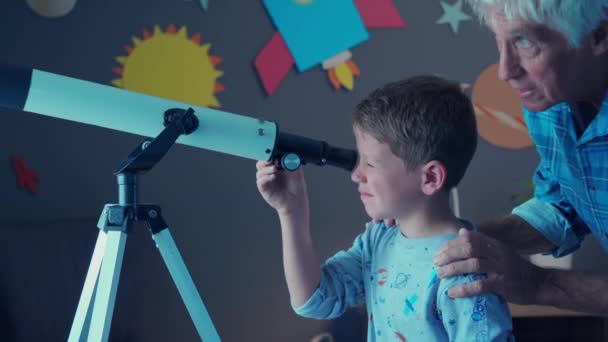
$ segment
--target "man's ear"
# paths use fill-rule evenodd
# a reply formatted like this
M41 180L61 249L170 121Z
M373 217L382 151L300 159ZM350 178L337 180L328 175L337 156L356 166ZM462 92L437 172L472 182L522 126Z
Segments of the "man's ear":
M602 21L599 26L599 27L595 29L592 33L592 40L591 38L592 46L592 51L595 56L600 56L608 51L608 21Z
M431 195L441 190L446 182L447 176L447 170L445 166L442 162L435 160L428 162L422 166L421 171L421 189L423 193L427 195Z

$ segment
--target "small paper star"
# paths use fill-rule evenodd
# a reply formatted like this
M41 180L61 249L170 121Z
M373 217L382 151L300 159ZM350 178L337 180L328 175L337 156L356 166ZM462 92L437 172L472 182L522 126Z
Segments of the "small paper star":
M462 11L462 0L457 0L453 5L443 2L440 3L444 12L441 18L438 19L437 24L443 24L448 23L453 31L454 33L458 34L459 25L460 21L464 21L471 20L471 17Z

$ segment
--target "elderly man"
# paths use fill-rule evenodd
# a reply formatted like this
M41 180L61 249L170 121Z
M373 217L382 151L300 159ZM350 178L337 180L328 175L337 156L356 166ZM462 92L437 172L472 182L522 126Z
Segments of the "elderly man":
M534 177L536 188L533 198L514 209L511 215L478 225L479 233L470 233L462 229L459 237L447 243L438 251L435 261L441 277L473 272L487 273L488 277L466 285L452 288L448 294L453 297L465 297L492 290L514 303L547 305L608 316L608 275L539 268L518 255L550 252L557 257L576 251L586 234L592 234L608 252L608 0L467 0L478 16L494 32L500 56L498 76L514 88L522 101L525 120L540 157Z

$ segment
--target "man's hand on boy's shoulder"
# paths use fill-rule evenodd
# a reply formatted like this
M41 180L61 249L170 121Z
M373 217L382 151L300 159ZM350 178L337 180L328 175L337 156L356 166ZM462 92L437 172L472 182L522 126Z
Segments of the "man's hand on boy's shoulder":
M468 273L478 273L488 275L486 277L467 284L454 287L450 289L448 295L453 298L475 296L482 293L493 292L501 296L510 302L518 304L528 304L533 302L543 281L544 274L543 269L525 260L506 245L479 232L472 232L462 227L459 231L459 236L447 242L438 250L434 263L439 267L438 274L441 279Z

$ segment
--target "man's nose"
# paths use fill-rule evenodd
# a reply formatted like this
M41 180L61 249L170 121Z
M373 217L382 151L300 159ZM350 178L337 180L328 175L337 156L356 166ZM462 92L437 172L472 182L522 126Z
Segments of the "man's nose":
M498 76L500 80L505 81L515 78L521 73L521 67L519 63L519 58L513 48L509 46L504 46L499 49L499 57Z

